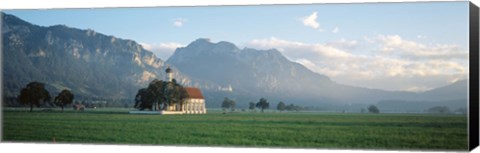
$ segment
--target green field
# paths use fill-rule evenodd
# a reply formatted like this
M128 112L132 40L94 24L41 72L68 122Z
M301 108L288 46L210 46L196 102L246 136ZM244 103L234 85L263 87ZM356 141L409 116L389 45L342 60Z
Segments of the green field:
M315 148L348 148L433 150L464 150L468 149L467 118L463 115L389 114L351 114L329 113L279 113L272 112L266 113L242 112L225 114L210 111L207 115L150 115L128 114L126 110L97 110L82 112L67 111L27 112L16 110L3 110L3 141L22 142L52 142L54 138L57 143L137 144L172 145L195 146L227 146L250 147Z

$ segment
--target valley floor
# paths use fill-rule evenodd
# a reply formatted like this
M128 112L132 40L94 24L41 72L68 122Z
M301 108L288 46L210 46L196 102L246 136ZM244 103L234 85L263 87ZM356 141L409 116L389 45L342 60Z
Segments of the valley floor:
M43 142L52 143L54 139L56 143L119 144L141 144L195 146L228 146L239 147L302 148L382 149L437 150L466 150L468 146L467 117L463 115L394 114L360 114L273 112L264 113L256 112L237 112L224 114L220 111L209 111L208 114L196 115L147 115L131 114L125 109L88 110L84 112L77 112L69 110L62 112L58 110L26 112L22 110L14 110L4 109L2 122L3 126L3 141L12 142Z

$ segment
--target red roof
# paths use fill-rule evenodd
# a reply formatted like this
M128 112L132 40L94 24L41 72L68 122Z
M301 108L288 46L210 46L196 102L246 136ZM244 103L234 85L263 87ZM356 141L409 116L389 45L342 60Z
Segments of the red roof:
M205 99L204 98L202 94L200 89L198 88L190 87L186 87L185 89L188 95L188 99L189 98Z

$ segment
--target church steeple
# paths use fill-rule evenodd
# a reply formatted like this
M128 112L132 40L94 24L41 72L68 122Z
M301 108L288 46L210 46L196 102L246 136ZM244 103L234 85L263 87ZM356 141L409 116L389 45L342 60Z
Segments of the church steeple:
M169 67L167 67L166 71L165 71L167 75L167 80L168 82L172 82L173 78L173 76L172 69Z

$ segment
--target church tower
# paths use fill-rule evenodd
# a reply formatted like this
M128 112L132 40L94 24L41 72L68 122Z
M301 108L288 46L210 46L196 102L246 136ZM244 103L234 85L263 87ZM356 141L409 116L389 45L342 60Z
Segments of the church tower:
M166 72L167 76L167 80L168 82L172 82L173 78L173 74L171 69L172 68L168 67L165 72Z

